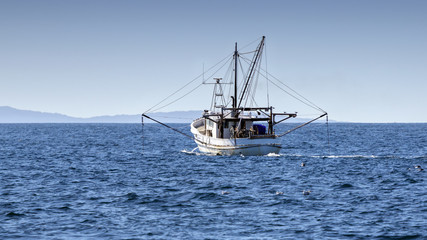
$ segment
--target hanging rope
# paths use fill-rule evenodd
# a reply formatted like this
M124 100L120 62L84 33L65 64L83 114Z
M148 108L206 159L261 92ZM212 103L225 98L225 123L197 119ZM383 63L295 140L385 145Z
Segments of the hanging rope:
M329 123L328 119L328 115L327 114L326 119L327 131L328 147L329 151L329 155L331 155L330 139Z
M144 119L142 114L141 116L142 130L142 154L144 154Z

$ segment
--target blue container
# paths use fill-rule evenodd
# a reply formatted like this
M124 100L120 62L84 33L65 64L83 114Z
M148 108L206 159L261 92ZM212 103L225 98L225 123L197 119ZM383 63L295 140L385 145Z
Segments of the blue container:
M253 128L258 135L262 135L266 134L266 126L259 124L255 124L254 123Z

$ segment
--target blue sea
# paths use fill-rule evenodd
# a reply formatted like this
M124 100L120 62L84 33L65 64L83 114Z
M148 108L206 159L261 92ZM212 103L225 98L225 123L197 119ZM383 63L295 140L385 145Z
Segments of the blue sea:
M329 131L324 123L315 123L282 137L283 147L279 155L259 156L214 156L192 153L195 143L190 139L157 124L130 124L0 124L0 239L427 239L427 124L375 124L329 123ZM189 124L171 124L189 134ZM282 124L276 132L292 128L293 124Z

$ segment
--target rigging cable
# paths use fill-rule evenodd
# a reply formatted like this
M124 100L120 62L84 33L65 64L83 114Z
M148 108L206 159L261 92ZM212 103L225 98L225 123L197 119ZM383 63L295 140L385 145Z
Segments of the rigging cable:
M262 39L262 37L260 37L258 38L244 46L239 49L238 50L240 54L240 50L242 50L255 43L255 42L259 42L260 39ZM256 50L249 52L248 53L255 52ZM245 54L246 54L246 53L242 53Z
M195 78L186 84L185 85L174 92L149 109L144 112L145 113L147 113L161 104L171 97L176 94L189 85L201 77L204 76L204 71L203 73L199 75ZM205 72L207 72L211 70L218 65L224 61L230 58L231 54L229 54L229 55L210 68ZM166 106L169 105L168 103Z
M267 48L266 46L264 51L265 59L265 66L266 70L265 70L267 74L266 73L267 77L266 85L267 89L267 106L270 107L269 92L268 75L267 66L268 66L267 62L268 64L267 59L268 59L267 56Z
M237 103L237 107L241 107L240 106L245 95L246 90L250 81L253 76L254 71L259 63L259 56L262 55L263 46L265 37L263 35L262 40L257 47L257 50L252 59L250 66L250 70L248 71L248 75L244 85L244 87L241 93L241 95L238 105Z
M297 100L306 105L321 112L326 113L326 111L325 111L319 107L313 104L305 98L303 97L299 94L293 90L292 91L296 93L298 95L302 97L302 98L307 101L304 101L292 94L288 91L284 89L274 82L272 80L268 79L268 81L286 93ZM261 73L260 73L263 77L267 77ZM272 76L271 74L268 75ZM276 80L278 81L277 78Z
M315 104L287 85L281 81L273 75L267 72L267 70L265 70L262 68L259 69L263 71L263 73L260 72L261 75L269 82L273 84L283 91L297 100L312 108L321 111L319 112L327 113L323 109L319 107ZM292 94L288 91L282 88L268 78L268 76L272 77L275 80L295 94ZM240 57L248 63L250 60L246 58L242 57ZM299 96L300 98L296 97ZM303 101L304 99L305 101L305 102Z
M258 104L255 99L256 89L257 84L258 86L260 71L260 67L261 63L260 62L258 66L255 70L255 71L257 75L256 77L255 88L250 87L252 88L249 89L254 89L252 93L253 94L249 94L249 92L248 91L248 96L250 95L251 97L251 106L258 106ZM242 58L249 66L251 62L252 61L244 57L239 57ZM245 102L246 105L247 101L247 99ZM269 100L268 102L268 107L269 105ZM263 76L265 75L260 74ZM269 79L267 78L266 78L267 80ZM251 85L252 87L252 82ZM268 85L268 82L267 83Z
M245 105L247 104L247 99L248 101L249 96L251 96L251 106L258 106L258 104L255 99L254 97L256 92L256 87L258 83L259 75L259 69L256 69L253 71L257 72L256 82L255 84L255 88L252 88L252 81L250 84L249 91L248 89L248 94L246 98ZM251 60L248 59L244 57L239 57L241 58L249 65L251 64ZM250 90L253 89L254 89L252 94L250 94ZM259 68L258 66L257 68Z
M153 110L152 112L155 112L168 106L178 101L194 91L198 88L204 84L202 83L198 85L194 88L182 96L173 101L162 106L158 108Z
M215 102L216 90L217 86L215 83L214 88L214 90L212 95L211 104L211 108L210 106L211 111L214 111L216 103Z
M246 104L250 95L251 101L251 106L255 102L255 98L254 100L256 94L258 82L259 80L260 71L259 70L261 66L262 58L263 55L261 54L258 61L256 67L255 65L253 77L251 81L249 90L248 91L248 97L246 100L245 104Z
M182 96L160 107L156 109L152 110L153 108L149 109L153 111L150 112L154 112L166 107L178 101L194 91L198 88L206 83L206 80L205 83L201 83L194 88L190 90L190 91L186 93ZM226 65L228 61L226 61L222 66L208 77L209 79L213 76L221 69ZM170 96L166 98L168 98L172 96L171 94ZM189 85L188 83L186 86ZM180 90L183 89L182 87ZM193 79L192 83L194 81ZM161 101L164 102L164 101L165 100ZM159 105L158 103L157 106Z
M319 107L315 104L303 96L293 89L287 85L271 74L270 74L264 70L265 73L270 76L277 81L287 88L300 97L306 101L307 101L307 103L311 104L311 107L325 113L327 112L323 110L323 109ZM274 84L270 79L269 81ZM293 96L294 98L299 99L297 98ZM287 92L289 94L292 96L291 94Z

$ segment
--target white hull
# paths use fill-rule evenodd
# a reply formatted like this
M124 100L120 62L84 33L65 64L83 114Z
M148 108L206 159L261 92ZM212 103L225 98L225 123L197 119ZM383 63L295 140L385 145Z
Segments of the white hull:
M214 146L197 142L198 146L200 152L213 154L220 155L242 155L246 156L261 155L266 155L270 153L273 153L278 154L281 148L280 144L274 145L259 145L255 144L250 146Z
M200 134L200 132L191 124L191 131L194 136L200 152L212 154L223 155L243 155L247 156L252 155L266 155L270 153L279 153L281 146L279 138L253 138L255 139L247 138L232 138L226 139L210 137L205 135Z

